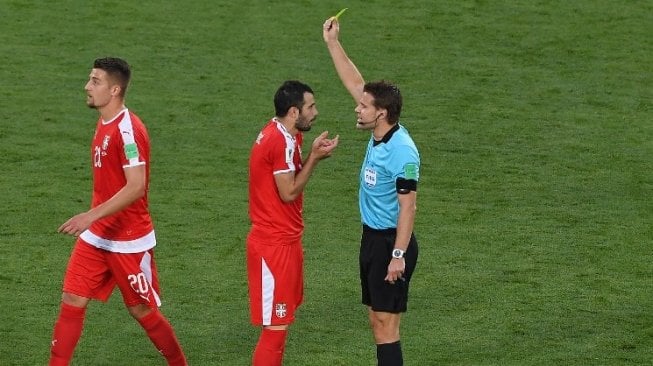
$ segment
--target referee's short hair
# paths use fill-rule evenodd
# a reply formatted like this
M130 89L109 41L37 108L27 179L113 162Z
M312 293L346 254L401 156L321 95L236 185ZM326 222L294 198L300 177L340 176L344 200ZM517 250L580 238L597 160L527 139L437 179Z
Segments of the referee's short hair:
M402 107L402 97L399 89L396 85L384 80L371 82L364 84L364 92L370 94L374 99L373 105L377 108L387 109L387 120L392 124L398 123Z

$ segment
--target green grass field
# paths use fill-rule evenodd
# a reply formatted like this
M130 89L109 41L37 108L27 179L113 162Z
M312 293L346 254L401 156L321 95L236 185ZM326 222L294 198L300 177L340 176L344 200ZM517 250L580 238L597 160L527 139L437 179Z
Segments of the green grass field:
M262 125L273 113L272 94L284 79L299 78L315 88L320 116L308 139L325 129L342 137L336 156L320 164L307 188L305 205L306 297L287 344L285 365L375 365L375 349L359 293L357 258L360 228L357 201L357 176L368 135L355 130L354 104L337 77L321 37L322 21L345 6L350 9L341 17L341 41L367 80L386 78L400 84L404 97L403 120L420 148L422 162L416 231L422 249L408 308L402 323L402 342L407 365L653 365L653 122L652 1L557 1L330 1L97 1L62 0L54 2L0 1L0 167L1 217L0 230L0 365L46 365L52 326L58 312L62 276L74 239L56 233L56 228L70 216L88 208L90 197L89 146L97 113L85 106L84 86L94 58L110 55L125 57L133 66L133 82L126 102L148 125L153 147L150 203L159 242L157 257L163 289L163 312L169 317L192 365L247 365L259 331L249 324L243 246L247 229L247 163L250 146ZM165 365L163 360L125 310L117 292L107 304L92 303L73 365Z

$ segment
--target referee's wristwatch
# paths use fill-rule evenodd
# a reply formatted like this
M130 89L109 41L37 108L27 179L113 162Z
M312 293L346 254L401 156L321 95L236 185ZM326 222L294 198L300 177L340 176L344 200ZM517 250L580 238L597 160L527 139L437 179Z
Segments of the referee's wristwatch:
M392 258L399 259L404 258L405 251L397 248L395 248L392 252Z

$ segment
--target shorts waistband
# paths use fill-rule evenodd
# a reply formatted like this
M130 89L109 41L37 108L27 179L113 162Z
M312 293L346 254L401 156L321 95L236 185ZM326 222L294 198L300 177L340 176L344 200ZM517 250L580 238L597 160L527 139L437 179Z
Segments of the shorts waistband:
M363 225L363 232L371 234L378 234L387 235L396 234L396 228L379 229L375 229L364 224Z
M300 235L274 235L270 233L266 233L261 231L253 227L248 234L247 238L266 245L288 245L301 244L302 236Z

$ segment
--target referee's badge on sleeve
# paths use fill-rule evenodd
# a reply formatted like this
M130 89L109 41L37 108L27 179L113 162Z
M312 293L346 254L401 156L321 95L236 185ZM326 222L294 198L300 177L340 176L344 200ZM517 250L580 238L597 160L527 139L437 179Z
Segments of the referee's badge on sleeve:
M409 163L404 166L404 173L405 179L414 180L418 180L419 176L419 167L417 164L413 163Z

